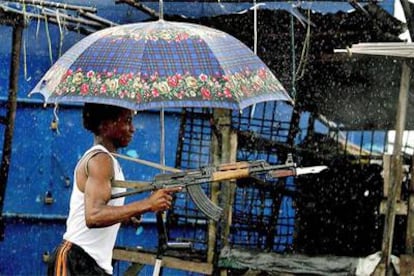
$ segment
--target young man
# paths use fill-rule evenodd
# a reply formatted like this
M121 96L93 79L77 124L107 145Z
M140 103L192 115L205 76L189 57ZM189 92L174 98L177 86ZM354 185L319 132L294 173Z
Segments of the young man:
M112 180L124 180L124 176L118 162L110 153L128 145L132 138L135 130L133 124L133 111L119 107L106 105L86 103L83 110L83 126L94 134L94 144L82 157L75 168L73 188L70 201L70 210L66 225L66 231L63 236L63 241L55 251L48 269L48 275L112 275L112 252L118 231L121 223L147 212L155 212L167 210L171 205L172 198L171 194L180 190L179 188L157 190L145 199L124 205L124 198L111 199L111 194L125 191L124 188L111 188Z

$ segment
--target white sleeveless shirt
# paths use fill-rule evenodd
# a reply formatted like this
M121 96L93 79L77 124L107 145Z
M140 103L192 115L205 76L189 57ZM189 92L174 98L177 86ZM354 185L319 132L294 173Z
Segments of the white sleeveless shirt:
M79 190L76 180L76 169L75 169L72 193L70 200L70 208L69 215L66 222L66 231L63 236L63 238L83 248L92 258L96 260L97 264L109 274L113 274L112 259L112 253L115 243L120 225L120 223L108 227L98 228L88 228L86 225L85 216L84 193ZM114 172L114 178L117 180L124 180L124 176L121 168L117 160L111 155L110 155L113 160ZM95 145L85 152L81 160L89 153L92 151L98 151L109 152L106 148L101 145ZM108 205L119 206L124 204L124 197L113 199L108 202ZM112 194L122 192L126 190L125 188L112 188ZM77 167L80 163L79 160Z

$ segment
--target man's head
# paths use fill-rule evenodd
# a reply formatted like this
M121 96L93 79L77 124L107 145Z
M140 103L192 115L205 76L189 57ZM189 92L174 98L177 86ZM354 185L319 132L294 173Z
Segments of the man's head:
M133 111L122 107L91 103L85 103L83 110L83 127L96 135L112 141L117 148L127 146L130 141L135 130L132 123Z

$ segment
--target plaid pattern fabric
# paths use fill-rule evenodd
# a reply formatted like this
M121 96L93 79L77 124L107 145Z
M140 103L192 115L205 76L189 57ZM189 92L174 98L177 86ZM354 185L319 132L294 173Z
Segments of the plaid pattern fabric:
M36 88L42 92L49 101L89 101L121 105L129 108L140 109L163 107L217 107L239 109L258 102L277 100L292 101L280 83L264 63L246 46L234 37L220 31L200 25L186 23L166 22L161 20L156 22L129 24L106 29L92 34L71 48L49 71Z

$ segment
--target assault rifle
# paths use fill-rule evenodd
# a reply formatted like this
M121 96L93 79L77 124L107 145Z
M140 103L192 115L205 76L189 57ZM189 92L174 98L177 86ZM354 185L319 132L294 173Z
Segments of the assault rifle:
M222 213L222 209L211 201L205 193L200 184L221 181L245 178L254 177L264 175L268 178L277 178L314 173L318 173L327 168L327 166L297 167L289 157L285 164L277 165L270 165L266 162L261 160L253 161L244 161L213 166L204 166L199 169L187 170L179 172L167 173L156 175L152 182L124 181L114 181L114 187L121 187L132 188L134 189L121 193L113 194L111 198L117 198L169 187L182 187L187 191L197 207L208 217L214 221L218 221Z

